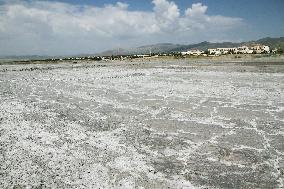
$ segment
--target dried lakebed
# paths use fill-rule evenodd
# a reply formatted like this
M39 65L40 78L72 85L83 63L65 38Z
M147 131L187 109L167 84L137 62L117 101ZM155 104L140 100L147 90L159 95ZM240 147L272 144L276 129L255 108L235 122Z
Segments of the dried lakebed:
M121 63L82 63L74 65L67 64L9 65L0 65L0 188L157 188L283 188L284 164L284 64L222 63L190 63L174 61L173 62Z

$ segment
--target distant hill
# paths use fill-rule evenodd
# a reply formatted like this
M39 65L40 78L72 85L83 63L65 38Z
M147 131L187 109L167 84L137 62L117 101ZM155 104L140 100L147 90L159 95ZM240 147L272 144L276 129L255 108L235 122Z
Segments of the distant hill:
M284 37L277 38L273 38L267 37L268 38L264 38L256 41L258 43L270 46L272 48L276 48L284 50Z
M205 41L197 44L187 45L180 46L182 47L172 49L171 51L185 51L191 49L208 50L206 49L213 48L220 48L222 47L227 48L239 46L243 43L221 42L223 43L213 43Z
M178 48L184 46L182 45L167 43L160 43L158 44L151 45L136 47L138 48L131 48L125 49L121 48L105 51L101 53L97 54L100 55L106 56L113 55L124 55L143 54L149 54L150 52L152 53L171 52L173 49Z
M226 47L224 48L235 47L245 45L261 44L270 46L272 49L276 48L284 50L284 37L274 38L267 37L267 38L260 39L256 41L252 41L236 43L231 42L213 43L205 41L200 43L187 45L178 44L166 43L161 43L152 45L142 46L135 48L124 49L122 48L107 51L97 54L105 56L109 55L127 55L140 54L159 53L165 53L182 51L186 51L191 49L195 49L206 50L209 48L215 48Z

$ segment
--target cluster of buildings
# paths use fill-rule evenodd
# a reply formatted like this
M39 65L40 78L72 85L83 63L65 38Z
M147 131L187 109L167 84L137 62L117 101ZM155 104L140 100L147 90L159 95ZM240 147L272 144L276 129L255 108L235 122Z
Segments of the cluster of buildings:
M193 49L185 52L181 52L181 55L192 55L197 56L201 55L205 53L204 51L201 51L197 49Z
M277 51L275 50L270 51L270 50L269 46L263 45L254 45L252 46L244 46L229 48L212 48L207 50L207 52L202 51L197 49L193 49L185 52L181 52L182 55L192 55L196 56L203 55L205 56L210 55L216 56L230 54L255 54L272 53L270 52L274 53Z
M123 55L119 55L97 56L90 56L58 58L46 59L48 61L61 61L65 60L69 61L73 61L73 63L77 63L77 61L83 60L98 61L102 61L123 60L128 60L140 58L144 59L147 58L170 56L175 57L184 57L189 55L194 56L217 56L229 54L259 54L276 53L277 49L272 50L271 51L269 46L257 44L257 45L235 47L231 48L211 48L205 51L204 51L197 49L192 49L184 52L180 52L176 51L168 53L151 53L151 51L147 54L143 54Z

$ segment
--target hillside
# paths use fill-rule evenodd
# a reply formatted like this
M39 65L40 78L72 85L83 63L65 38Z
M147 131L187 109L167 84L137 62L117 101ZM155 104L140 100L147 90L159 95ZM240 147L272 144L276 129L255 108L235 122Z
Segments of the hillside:
M138 48L133 48L125 49L121 48L105 51L101 53L97 54L100 55L106 56L113 55L120 55L139 54L149 54L150 52L153 53L170 52L174 49L178 48L182 48L184 45L175 44L169 43L160 43L158 44L151 45L136 47Z
M141 46L136 48L122 49L123 48L112 50L107 51L97 54L100 55L118 55L137 54L141 54L158 53L165 53L174 52L185 51L190 49L194 49L207 50L208 48L231 47L235 47L243 45L246 45L261 44L270 46L272 49L276 48L280 49L284 49L284 37L274 38L266 37L268 38L263 38L255 41L251 41L238 43L228 42L217 43L213 43L205 41L200 43L195 44L183 45L181 44L163 43L151 45Z
M284 50L284 37L277 38L273 38L267 37L268 38L264 38L257 41L257 43L264 44L270 46L272 48L276 48Z

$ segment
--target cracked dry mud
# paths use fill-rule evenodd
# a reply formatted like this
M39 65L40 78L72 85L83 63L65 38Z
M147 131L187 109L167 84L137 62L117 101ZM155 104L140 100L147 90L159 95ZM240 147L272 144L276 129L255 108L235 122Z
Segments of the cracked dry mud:
M151 188L283 188L284 162L284 64L230 63L192 63L184 61L165 62L107 63L54 64L20 65L1 65L0 71L0 188Z

